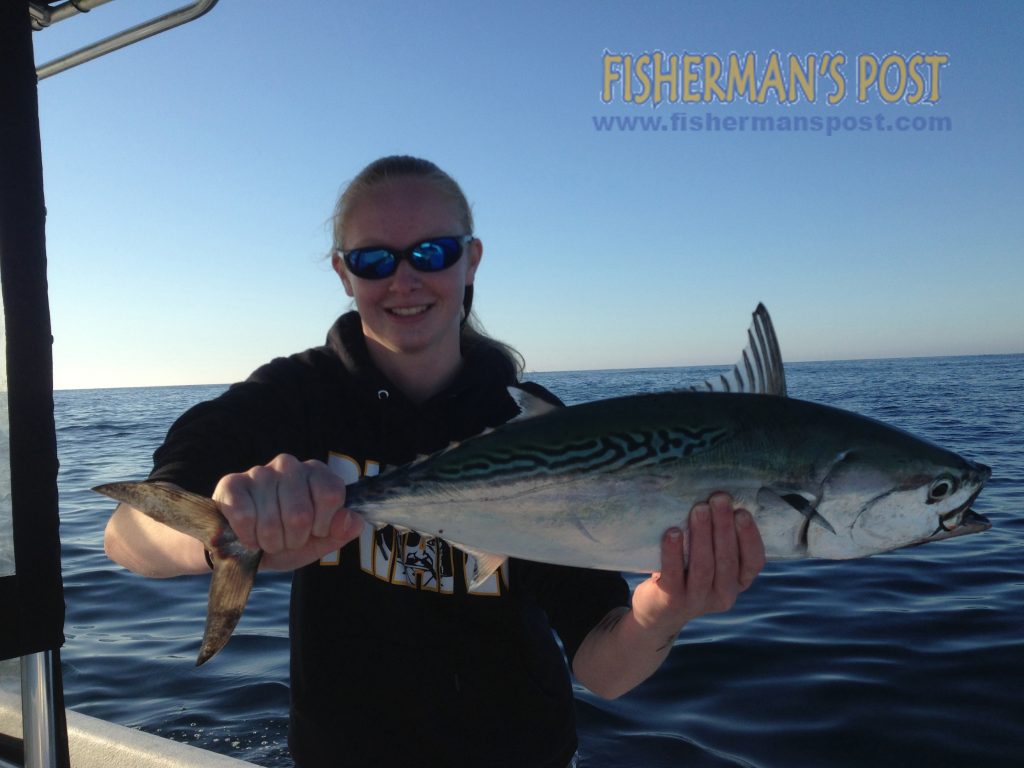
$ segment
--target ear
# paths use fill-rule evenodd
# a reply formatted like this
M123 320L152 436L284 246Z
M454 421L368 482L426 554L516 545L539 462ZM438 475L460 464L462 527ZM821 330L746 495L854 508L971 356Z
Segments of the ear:
M474 280L476 270L482 258L483 250L482 242L479 239L475 238L466 245L467 267L465 285L472 285Z
M332 267L342 281L346 294L350 297L354 297L350 278L345 267L343 260L338 251L333 251L331 258Z

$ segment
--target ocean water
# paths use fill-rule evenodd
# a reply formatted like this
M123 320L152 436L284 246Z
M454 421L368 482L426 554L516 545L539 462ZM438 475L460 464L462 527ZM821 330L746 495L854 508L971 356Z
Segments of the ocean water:
M985 533L855 561L771 563L731 612L699 619L686 627L664 667L641 687L615 702L605 702L578 688L582 765L615 768L673 766L775 768L826 766L1020 767L1024 762L1024 355L787 364L790 394L880 418L993 467L993 477L974 507L995 524ZM199 670L193 666L205 618L207 576L148 581L110 563L102 552L102 531L112 505L87 489L101 482L144 477L168 425L189 405L218 394L224 387L180 387L56 392L67 641L62 653L66 700L76 710L268 766L291 766L287 750L287 575L260 574L244 617L225 651ZM530 376L570 402L695 384L717 369L682 368L540 374Z

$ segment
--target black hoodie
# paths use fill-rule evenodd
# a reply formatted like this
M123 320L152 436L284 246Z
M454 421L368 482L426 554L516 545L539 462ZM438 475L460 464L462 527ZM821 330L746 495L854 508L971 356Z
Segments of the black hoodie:
M565 766L576 749L573 697L565 660L550 630L556 630L570 662L587 632L615 607L628 604L628 589L620 575L513 560L479 592L466 592L465 555L445 542L367 526L362 537L335 555L294 572L291 606L291 750L298 766L393 766L423 765ZM269 363L213 401L194 406L176 422L156 454L152 479L167 480L208 496L221 476L266 463L281 452L363 472L401 464L506 422L518 412L506 388L518 385L541 397L555 399L537 384L517 384L515 369L505 357L485 343L463 351L464 364L452 386L420 405L403 396L370 362L358 315L351 311L335 323L324 346Z

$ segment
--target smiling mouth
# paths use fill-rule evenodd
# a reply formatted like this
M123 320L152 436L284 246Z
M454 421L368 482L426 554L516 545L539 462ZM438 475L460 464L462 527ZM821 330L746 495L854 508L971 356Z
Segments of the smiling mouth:
M417 305L419 306L407 307L396 307L387 309L388 313L401 317L411 317L419 315L427 311L431 307L428 305Z

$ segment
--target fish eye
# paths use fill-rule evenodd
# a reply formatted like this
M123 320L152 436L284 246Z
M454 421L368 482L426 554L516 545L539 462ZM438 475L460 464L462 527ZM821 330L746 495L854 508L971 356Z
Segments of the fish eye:
M956 491L958 486L956 479L946 473L936 478L932 483L928 491L928 503L932 503L940 501L946 498Z

